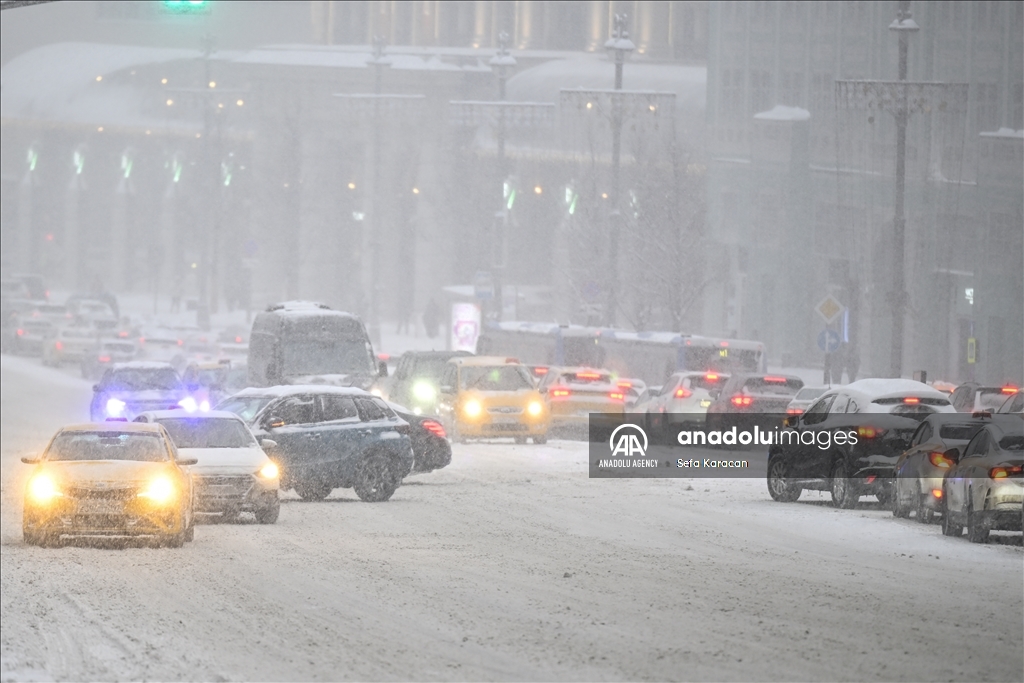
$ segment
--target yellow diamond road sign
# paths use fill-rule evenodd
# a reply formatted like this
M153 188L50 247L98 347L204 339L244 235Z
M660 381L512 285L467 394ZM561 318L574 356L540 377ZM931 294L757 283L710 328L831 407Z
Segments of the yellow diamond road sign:
M824 319L827 324L833 323L846 308L830 294L822 300L815 308L819 315Z

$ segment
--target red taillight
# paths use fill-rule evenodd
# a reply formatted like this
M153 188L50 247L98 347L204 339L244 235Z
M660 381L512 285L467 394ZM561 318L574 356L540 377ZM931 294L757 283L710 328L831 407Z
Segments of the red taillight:
M705 375L705 379L710 382L717 382L720 376L716 373L708 373Z
M533 369L533 373L538 376L542 376L547 374L549 370L549 367L538 366Z
M63 348L63 344L61 341L57 340L55 343L55 349L59 351L64 349Z
M379 353L377 356L379 360L386 361L390 360L390 354L386 353ZM241 337L236 337L235 340L237 342L241 342Z
M674 394L675 398L681 399L690 397L693 392L683 387L681 387L676 390Z
M446 438L446 434L442 425L438 422L434 420L422 420L421 426L439 438Z
M736 395L730 399L733 405L740 407L749 407L752 403L752 399L750 396L740 395Z
M571 390L568 388L560 387L550 389L549 394L551 398L565 398L571 395Z
M903 399L903 403L908 404L918 404L920 403L920 399L916 397L906 397Z
M24 330L22 329L17 329L16 333L18 337L19 336L23 336L24 334Z
M1019 389L1016 387L1009 385L1002 387L1001 392L1004 394L1013 394L1018 393Z
M727 347L729 346L729 342L727 341L721 341L720 344L721 347Z
M615 391L609 393L609 398L616 401L624 401L624 394L621 392L613 392Z
M601 376L600 373L590 372L580 372L576 373L576 379L586 379L595 380L600 379Z
M992 479L1002 479L1012 477L1021 477L1024 470L1021 466L999 466L991 469L990 468L989 475Z
M177 341L177 345L179 346L183 346L184 343L182 339L178 339Z
M146 341L145 337L139 337L138 341L140 345L144 345Z
M633 386L632 382L628 381L620 381L617 383L617 387L627 389L632 387Z
M867 484L871 484L872 483L877 479L877 475L868 475L865 480Z
M236 336L235 339L235 343L242 343L243 340L241 336ZM389 355L388 358L383 358L383 360L386 360L391 357Z
M934 498L942 498L942 490L940 489L933 489L931 492Z
M883 434L885 430L867 426L862 426L857 429L858 437L867 439L879 437Z
M787 381L786 377L772 376L765 376L763 379L764 382L773 383L786 383Z
M124 331L120 331L118 335L119 338L127 338L128 336L128 332Z
M944 469L949 469L956 463L941 453L937 452L929 453L929 460L933 466Z
M801 415L803 412L803 410L799 408L788 408L787 410L787 414L790 415Z
M110 360L110 356L101 356L98 358L98 362L103 363L109 363L111 359Z

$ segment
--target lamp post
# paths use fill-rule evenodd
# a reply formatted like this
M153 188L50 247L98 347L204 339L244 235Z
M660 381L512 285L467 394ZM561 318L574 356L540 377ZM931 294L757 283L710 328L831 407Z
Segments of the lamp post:
M383 36L374 36L373 41L373 56L369 62L374 67L374 85L373 114L374 120L373 135L371 196L370 225L370 250L371 254L369 332L372 342L379 347L381 343L380 330L380 235L383 228L383 222L380 218L379 211L381 151L381 121L380 102L383 68L391 63L391 59L384 56L386 40Z
M503 314L503 270L505 263L505 244L510 210L504 204L504 188L508 175L505 152L507 120L505 107L500 106L497 120L498 130L497 138L498 150L498 176L502 183L502 208L496 217L491 243L492 279L495 320L501 321ZM509 53L508 46L510 35L503 30L498 37L499 48L497 53L489 60L489 64L497 75L499 92L498 100L503 103L506 99L506 84L509 73L517 64L515 58Z
M618 261L619 241L621 230L621 214L619 204L620 190L621 138L623 115L621 98L615 97L612 102L612 168L611 209L609 217L608 294L607 298L606 325L610 327L615 326L618 301ZM615 14L612 35L604 45L615 63L615 75L614 90L622 91L623 66L628 55L636 48L630 39L626 28L627 14Z

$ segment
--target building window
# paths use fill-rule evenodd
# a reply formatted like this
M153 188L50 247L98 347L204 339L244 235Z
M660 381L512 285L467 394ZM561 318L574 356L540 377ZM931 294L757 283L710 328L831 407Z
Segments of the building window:
M757 113L765 111L772 107L771 100L772 77L770 71L756 69L750 71L750 81L751 101L753 113Z

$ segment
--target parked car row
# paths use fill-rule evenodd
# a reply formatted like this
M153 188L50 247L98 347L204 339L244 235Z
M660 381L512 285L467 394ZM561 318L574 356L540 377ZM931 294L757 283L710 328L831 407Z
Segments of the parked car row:
M960 536L966 526L971 542L984 542L992 530L1020 531L1024 522L1024 417L1018 391L1000 389L1002 414L989 411L958 412L945 393L927 385L909 380L863 380L827 391L803 413L785 418L787 431L834 435L843 432L856 434L856 441L825 439L830 446L821 449L821 440L792 440L770 446L767 476L768 492L775 501L794 502L804 490L829 490L834 506L853 509L862 496L873 495L898 518L914 517L926 525L940 515L944 535Z

